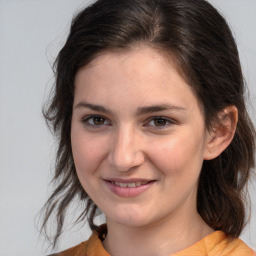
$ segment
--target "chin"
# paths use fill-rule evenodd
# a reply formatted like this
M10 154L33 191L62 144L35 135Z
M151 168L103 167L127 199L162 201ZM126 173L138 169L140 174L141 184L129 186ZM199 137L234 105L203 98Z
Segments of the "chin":
M126 226L129 227L134 227L132 228L139 227L143 227L148 225L150 223L144 220L146 219L141 219L133 217L133 219L127 218L127 217L125 218L118 218L115 220L114 221L120 225Z
M118 210L116 210L115 213L114 213L107 215L107 219L112 222L119 223L117 224L131 227L140 227L148 225L150 223L150 219L145 212L146 211L131 210L133 209L126 210L128 209L120 211L120 209Z

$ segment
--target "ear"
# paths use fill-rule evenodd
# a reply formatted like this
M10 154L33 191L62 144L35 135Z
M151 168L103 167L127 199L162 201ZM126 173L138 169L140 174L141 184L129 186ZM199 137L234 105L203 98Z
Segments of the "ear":
M236 107L234 106L229 106L222 110L218 115L218 119L219 121L214 124L212 130L207 132L206 141L206 145L204 155L204 159L207 160L211 160L217 157L228 147L232 140L234 136L236 130L238 119L238 111Z

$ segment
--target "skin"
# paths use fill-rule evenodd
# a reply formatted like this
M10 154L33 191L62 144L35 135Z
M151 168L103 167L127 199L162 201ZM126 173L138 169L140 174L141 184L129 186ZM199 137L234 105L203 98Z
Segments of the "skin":
M108 231L107 237L103 242L104 247L112 256L123 255L168 255L181 250L193 244L213 231L200 217L196 209L196 198L199 174L204 159L213 159L229 144L230 138L223 142L226 135L222 132L210 133L206 130L203 115L196 97L192 89L179 74L174 65L161 54L149 47L139 47L130 51L124 52L107 52L97 57L88 65L80 69L76 75L73 113L71 127L71 138L73 155L78 177L83 187L91 198L106 216ZM107 184L106 180L117 179L128 180L132 179L153 181L149 187L137 196L125 197L113 193Z

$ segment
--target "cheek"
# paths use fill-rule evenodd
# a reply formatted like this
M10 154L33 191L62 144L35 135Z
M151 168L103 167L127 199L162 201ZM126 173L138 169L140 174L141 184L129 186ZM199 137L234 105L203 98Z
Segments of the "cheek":
M193 138L188 135L178 136L169 139L166 139L160 143L153 143L150 152L150 157L159 170L161 170L164 175L168 175L168 174L180 176L184 174L188 175L190 173L200 173L201 167L203 160L203 142L201 138Z
M71 134L71 140L72 150L74 161L78 175L81 176L85 176L93 172L101 162L103 153L103 147L99 147L99 142L98 144L99 139L94 139L87 136L85 136L84 132L82 132L74 130Z
M72 137L71 141L72 143L72 148L74 161L77 175L80 182L82 186L89 196L94 200L95 189L98 185L96 181L97 181L98 169L101 164L102 160L102 151L100 151L98 146L97 141L91 140L83 136L82 139L77 132L76 135Z

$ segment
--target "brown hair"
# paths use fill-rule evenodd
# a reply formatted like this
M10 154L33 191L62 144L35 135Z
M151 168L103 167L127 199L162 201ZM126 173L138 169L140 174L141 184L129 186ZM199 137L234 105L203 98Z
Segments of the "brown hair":
M255 140L255 129L249 117L245 106L244 97L245 88L236 44L227 23L217 10L206 1L202 0L100 0L83 10L73 19L69 35L55 62L56 80L53 94L49 104L44 111L44 116L48 124L56 135L58 140L58 147L54 180L56 187L44 207L45 213L42 229L46 230L47 223L52 213L56 214L57 228L53 243L54 247L61 234L66 210L74 198L78 196L80 201L85 202L84 207L78 220L83 221L89 212L89 223L92 229L95 228L93 221L97 207L88 196L82 187L77 176L72 155L70 135L74 88L74 79L77 72L82 66L86 65L99 53L113 49L126 50L141 43L174 56L175 60L182 75L194 90L203 108L206 127L210 130L212 122L217 120L217 114L226 107L233 105L237 107L239 116L236 132L230 145L220 156L212 160L204 161L199 182L197 204L199 214L210 227L223 231L231 237L238 237L244 227L245 219L244 191L254 164Z

